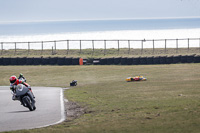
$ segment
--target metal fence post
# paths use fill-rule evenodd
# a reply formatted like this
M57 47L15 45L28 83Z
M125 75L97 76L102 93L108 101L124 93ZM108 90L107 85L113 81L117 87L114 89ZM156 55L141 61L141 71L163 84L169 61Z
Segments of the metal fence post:
M69 52L69 40L67 40L67 56Z
M178 39L176 39L176 53L178 53Z
M141 40L141 54L143 54L143 40Z
M28 54L29 56L30 48L30 42L28 42Z
M200 52L200 37L199 39L199 54Z
M104 57L106 53L106 40L104 40Z
M167 42L166 38L165 41L165 54L166 54Z
M1 49L1 55L3 55L3 42L1 42L1 47L2 51Z
M92 40L92 41L93 53L94 51L94 40Z
M189 46L190 48L189 41L189 37L188 40L188 53L189 51Z
M56 41L54 41L55 53L56 51Z
M154 53L154 47L155 49L154 44L154 39L153 42L153 55Z
M13 55L16 55L16 41L15 44L15 54Z
M80 42L80 55L82 51L81 50L81 39Z
M128 54L130 54L130 40L128 40Z
M118 41L118 56L119 54L119 50L120 52L119 46L120 48L119 39Z
M43 54L43 40L41 43L41 54Z

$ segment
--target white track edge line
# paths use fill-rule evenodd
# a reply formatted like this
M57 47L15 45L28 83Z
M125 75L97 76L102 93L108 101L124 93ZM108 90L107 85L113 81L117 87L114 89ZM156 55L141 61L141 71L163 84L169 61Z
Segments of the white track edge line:
M54 123L41 126L40 126L29 128L27 129L34 129L46 127L53 125L59 124L60 123L64 121L66 117L65 114L64 101L69 101L66 99L64 99L63 91L65 90L62 88L60 88L60 98L61 112L61 119L58 121ZM10 87L8 86L0 86L1 87ZM17 129L20 130L27 130L25 129ZM10 130L13 131L18 131L16 130ZM54 88L56 87L51 87ZM56 88L58 88L57 86Z
M40 126L34 128L30 128L30 129L34 129L38 128L47 127L49 126L58 124L64 121L65 119L65 114L64 103L63 90L64 89L60 88L60 97L61 111L61 119L58 121L54 123L46 125Z

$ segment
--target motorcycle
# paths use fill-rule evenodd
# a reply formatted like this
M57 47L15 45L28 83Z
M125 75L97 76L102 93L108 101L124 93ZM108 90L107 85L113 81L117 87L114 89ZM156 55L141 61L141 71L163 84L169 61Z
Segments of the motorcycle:
M22 77L17 79L19 79L19 81L27 82L26 81L26 79Z
M31 91L26 86L22 84L19 84L16 86L16 90L15 97L17 97L19 101L20 101L23 106L29 108L30 111L34 111L36 108L35 103L35 99L32 97L34 97Z

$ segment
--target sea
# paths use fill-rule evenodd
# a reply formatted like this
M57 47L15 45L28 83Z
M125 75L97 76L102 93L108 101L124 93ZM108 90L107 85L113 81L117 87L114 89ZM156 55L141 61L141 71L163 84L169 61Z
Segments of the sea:
M0 22L0 39L1 49L15 49L15 41L18 49L27 49L29 44L32 49L41 49L42 44L44 49L50 49L55 46L58 49L78 49L81 47L82 49L95 48L105 48L105 39L106 41L106 48L118 48L118 46L121 48L129 48L127 47L136 48L153 48L153 44L155 48L161 48L165 47L164 39L172 39L167 42L167 47L171 48L176 47L176 39L180 39L179 43L179 47L188 47L188 37L190 41L190 47L200 47L200 17L194 18L168 18L136 19L129 19L95 20L85 20L51 21L20 22Z

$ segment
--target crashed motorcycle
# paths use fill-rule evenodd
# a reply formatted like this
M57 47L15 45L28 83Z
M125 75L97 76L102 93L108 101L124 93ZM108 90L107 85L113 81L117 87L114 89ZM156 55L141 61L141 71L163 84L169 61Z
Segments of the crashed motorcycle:
M15 94L13 93L17 99L18 100L20 101L23 106L28 108L30 111L34 111L36 109L34 96L33 95L31 91L26 86L22 84L18 84L16 87L16 92Z

